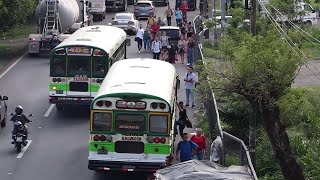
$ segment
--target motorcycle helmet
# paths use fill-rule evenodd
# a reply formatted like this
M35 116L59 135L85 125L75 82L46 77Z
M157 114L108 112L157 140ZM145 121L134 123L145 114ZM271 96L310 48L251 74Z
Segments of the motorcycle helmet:
M15 109L15 113L18 115L22 115L23 111L23 110L22 106L17 106Z

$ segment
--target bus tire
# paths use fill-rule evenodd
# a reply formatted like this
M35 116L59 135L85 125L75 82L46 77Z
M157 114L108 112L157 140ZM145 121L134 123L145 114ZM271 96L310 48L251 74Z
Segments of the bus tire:
M57 111L63 111L64 108L63 105L57 105L56 103L56 107Z

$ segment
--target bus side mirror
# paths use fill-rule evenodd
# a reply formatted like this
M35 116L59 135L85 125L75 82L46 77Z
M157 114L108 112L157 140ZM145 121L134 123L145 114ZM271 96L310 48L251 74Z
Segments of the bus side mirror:
M128 38L126 40L126 45L129 46L131 45L131 40L132 39Z

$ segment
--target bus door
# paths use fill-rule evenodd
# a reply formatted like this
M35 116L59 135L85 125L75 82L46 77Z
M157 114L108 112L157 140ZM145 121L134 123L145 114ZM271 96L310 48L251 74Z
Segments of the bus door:
M92 48L82 47L75 47L73 48L67 48L67 54L68 52L67 61L67 78L66 82L68 87L67 96L82 97L90 97L91 95L90 90L91 68L91 60Z

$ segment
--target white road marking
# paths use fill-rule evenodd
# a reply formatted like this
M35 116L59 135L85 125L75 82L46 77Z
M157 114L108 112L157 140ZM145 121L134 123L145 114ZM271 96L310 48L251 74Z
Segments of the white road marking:
M25 57L26 53L25 53L21 56L12 64L1 74L0 75L0 79L6 74L20 61Z
M25 152L26 152L32 141L33 140L27 140L28 142L27 146L23 148L22 149L21 151L17 156L18 159L22 158Z
M43 127L39 126L38 128L41 129Z
M48 117L55 106L55 104L51 104L47 111L46 112L44 116L44 117Z
M9 172L8 175L12 175L13 174Z

